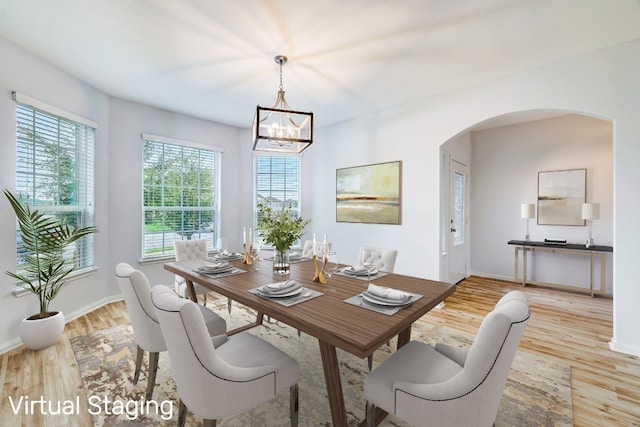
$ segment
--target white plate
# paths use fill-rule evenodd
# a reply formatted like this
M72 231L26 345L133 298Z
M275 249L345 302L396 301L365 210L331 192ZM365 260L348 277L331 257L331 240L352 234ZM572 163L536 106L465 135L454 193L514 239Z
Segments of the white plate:
M368 302L379 305L392 306L402 306L410 304L412 302L412 298L407 301L396 301L384 299L379 299L375 297L370 296L363 292L362 297L362 298Z
M369 274L372 276L376 275L378 272L378 270L377 269L373 269L370 273L365 270L363 271L359 271L355 272L351 270L347 269L345 269L344 272L351 275L360 276L368 276Z
M223 267L215 269L202 269L202 268L197 271L201 273L202 274L217 274L226 273L234 270L236 268L232 266L225 266L227 267Z
M293 296L297 295L302 292L303 288L301 285L300 287L290 292L282 294L275 295L271 294L267 294L260 292L260 290L257 291L259 295L270 298L280 298Z

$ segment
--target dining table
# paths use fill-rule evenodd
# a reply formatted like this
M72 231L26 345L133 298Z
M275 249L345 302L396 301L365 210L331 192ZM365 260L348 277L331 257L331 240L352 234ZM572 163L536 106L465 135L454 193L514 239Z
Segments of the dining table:
M301 332L318 339L333 427L347 427L347 416L336 349L341 349L360 358L366 358L377 349L397 336L397 348L401 347L410 341L412 324L443 301L455 291L455 285L438 281L395 273L375 275L368 280L343 274L334 274L324 283L313 281L316 271L316 263L309 259L291 263L289 275L275 275L272 271L272 262L266 259L258 260L250 265L241 260L228 261L236 268L236 274L202 274L193 262L169 262L164 264L164 269L185 279L190 300L197 301L193 284L198 284L255 310L258 314L255 322L228 332L229 335L260 325L266 316L289 325ZM394 289L421 296L392 314L375 311L363 304L347 303L367 290L370 283L381 287ZM305 295L314 294L288 307L279 301L259 295L255 291L258 287L281 282L286 280L293 280L305 288ZM376 426L387 414L378 408L376 415ZM202 263L210 262L202 259Z

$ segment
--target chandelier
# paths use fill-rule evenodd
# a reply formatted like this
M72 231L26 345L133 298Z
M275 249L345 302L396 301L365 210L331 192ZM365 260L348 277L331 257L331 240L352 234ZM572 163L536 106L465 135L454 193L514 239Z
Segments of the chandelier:
M292 111L286 100L282 82L282 67L288 60L286 56L278 55L273 58L280 68L280 86L275 104L269 108L258 105L253 124L253 150L281 153L300 153L313 143L313 112Z

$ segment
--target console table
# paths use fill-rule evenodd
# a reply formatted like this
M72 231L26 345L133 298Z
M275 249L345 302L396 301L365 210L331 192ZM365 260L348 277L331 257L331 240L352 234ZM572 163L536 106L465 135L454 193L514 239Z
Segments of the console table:
M541 252L574 255L590 257L590 275L589 292L592 297L597 293L602 294L606 294L606 259L607 253L613 253L613 247L598 245L588 247L578 244L553 244L537 241L511 240L507 244L515 246L514 281L521 282L525 287L526 283L584 292L585 288L575 286L527 280L527 252ZM594 258L600 258L600 288L598 292L594 289ZM522 251L523 266L521 279L519 273L519 252Z

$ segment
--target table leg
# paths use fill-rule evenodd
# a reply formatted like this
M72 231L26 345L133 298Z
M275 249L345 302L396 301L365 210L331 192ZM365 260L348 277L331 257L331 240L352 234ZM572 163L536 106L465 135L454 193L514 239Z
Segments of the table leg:
M591 297L594 297L594 285L593 281L594 263L594 255L593 251L591 251L590 256L590 293Z
M523 287L526 286L527 274L527 253L526 248L523 247L522 251L523 255L523 283L522 281Z
M411 335L411 325L408 326L408 327L403 330L398 334L397 349L401 348L403 346L408 343L409 343Z
M347 427L347 417L344 400L336 351L335 347L320 340L319 343L323 366L328 397L331 411L333 427Z
M185 280L187 288L188 295L191 300L197 303L197 298L193 282L190 280L185 278Z

